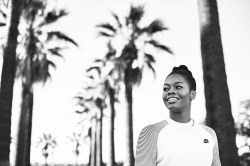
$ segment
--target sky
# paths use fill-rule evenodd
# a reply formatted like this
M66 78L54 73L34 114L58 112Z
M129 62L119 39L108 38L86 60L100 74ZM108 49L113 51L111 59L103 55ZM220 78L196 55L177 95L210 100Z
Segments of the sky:
M96 0L58 0L59 6L64 7L71 13L57 23L57 28L64 32L78 43L79 47L71 47L66 51L64 60L57 60L57 69L52 72L52 80L43 86L39 85L35 86L34 93L33 123L32 130L32 149L31 162L44 162L39 148L35 146L38 139L44 133L49 133L55 136L58 146L49 160L51 162L63 162L74 163L74 157L72 151L72 144L67 137L72 135L73 131L77 131L76 124L79 119L74 113L75 107L75 102L73 98L80 90L83 85L84 79L84 72L91 64L92 60L98 57L102 57L106 51L105 39L97 38L97 30L94 25L112 20L111 13L113 11L121 16L127 15L130 4L145 4L145 18L144 22L148 23L156 18L160 18L169 29L165 32L159 35L158 39L173 50L174 55L161 52L155 52L156 56L156 79L149 73L145 74L140 87L135 87L134 92L133 114L134 116L134 148L140 131L146 125L160 121L167 118L168 112L161 98L163 82L166 76L171 70L173 66L184 64L192 71L197 83L197 95L192 104L191 117L198 122L202 122L205 117L205 105L200 44L200 39L199 22L197 0ZM218 0L218 6L223 48L229 89L233 115L236 121L240 102L250 98L250 78L249 74L250 68L250 18L250 0ZM124 111L122 105L116 107L117 111L115 122L116 157L117 161L122 161L124 154L123 150L125 146L124 136ZM17 121L20 110L20 81L15 83L12 118L12 136L15 140ZM87 144L82 144L81 161L87 162L88 150ZM104 141L108 140L107 133L107 121L105 118L104 123ZM104 161L107 161L107 153L109 146L104 143ZM11 145L11 160L13 160L15 145Z

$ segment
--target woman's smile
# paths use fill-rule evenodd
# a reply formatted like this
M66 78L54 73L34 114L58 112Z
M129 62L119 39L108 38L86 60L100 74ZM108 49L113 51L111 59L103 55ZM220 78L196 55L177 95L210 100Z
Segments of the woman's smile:
M180 98L174 97L171 97L167 98L168 105L169 104L176 103L179 99Z

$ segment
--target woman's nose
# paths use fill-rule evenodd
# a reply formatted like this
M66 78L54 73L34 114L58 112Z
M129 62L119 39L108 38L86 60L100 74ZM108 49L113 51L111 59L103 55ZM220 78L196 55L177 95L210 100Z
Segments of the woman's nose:
M173 89L175 88L170 88L167 94L169 95L176 94L175 90Z

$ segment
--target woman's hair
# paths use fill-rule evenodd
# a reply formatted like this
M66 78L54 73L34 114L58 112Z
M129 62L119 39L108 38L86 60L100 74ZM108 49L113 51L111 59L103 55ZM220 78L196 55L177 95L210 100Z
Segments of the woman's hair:
M178 66L180 67L173 67L172 72L167 76L174 74L179 74L183 76L187 81L190 87L190 90L195 90L196 92L196 82L193 76L191 71L189 70L187 66L183 65Z

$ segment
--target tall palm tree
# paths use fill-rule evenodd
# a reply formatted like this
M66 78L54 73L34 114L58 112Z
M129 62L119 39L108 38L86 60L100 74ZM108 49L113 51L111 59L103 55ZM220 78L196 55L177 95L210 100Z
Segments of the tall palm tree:
M101 98L99 97L95 99L95 105L96 105L98 109L97 114L97 119L96 130L97 128L96 137L97 141L95 142L97 143L96 146L97 150L96 161L96 166L102 166L103 164L103 154L102 152L103 148L102 143L103 133L102 135L103 131L103 113L105 105L105 101Z
M126 149L125 166L134 166L133 135L133 115L132 110L133 100L133 96L132 94L134 85L139 85L141 81L144 67L149 67L155 75L155 71L153 65L155 62L154 56L150 53L144 51L144 48L150 45L154 48L162 50L168 53L172 54L172 51L166 46L158 42L154 37L157 33L167 30L162 21L158 19L152 21L149 25L143 27L139 26L144 15L144 6L135 6L131 5L130 10L128 15L124 17L124 20L121 20L114 12L112 15L116 21L116 25L112 25L111 23L103 23L96 26L101 28L99 35L107 38L115 44L115 38L119 38L123 39L122 51L117 55L123 69L121 74L123 75L123 82L125 85L126 116ZM140 44L143 47L139 47Z
M231 106L227 81L222 44L220 30L217 5L217 0L198 0L199 12L200 20L201 42L201 47L203 70L203 76L205 89L206 109L207 110L206 121L207 125L213 128L216 132L218 136L219 147L220 151L220 156L222 165L229 166L235 166L239 165L238 159L238 155L236 143L236 134L235 125L231 110Z
M33 87L34 83L41 82L45 83L50 76L50 68L56 65L51 61L49 56L58 56L62 58L61 51L64 48L60 45L50 45L50 42L55 41L55 39L62 40L68 42L77 46L76 42L61 32L57 31L46 30L50 24L54 23L62 17L67 15L67 11L66 13L65 10L56 10L58 9L49 10L46 8L47 6L46 2L37 0L31 0L25 4L25 9L23 14L24 22L22 22L27 24L27 29L23 32L21 34L23 38L23 42L21 46L25 47L26 51L20 52L18 59L18 64L17 77L21 78L22 82L22 97L21 112L19 124L17 148L16 159L16 163L20 166L26 166L30 164L30 152L31 136L32 122L33 100Z
M103 165L102 154L102 142L103 122L103 113L104 109L106 106L104 97L102 91L100 91L99 85L91 84L91 85L84 88L86 92L75 97L78 99L78 104L82 107L82 111L76 111L79 113L86 113L90 115L89 117L91 125L89 134L90 136L90 152L89 165L92 166L101 166ZM89 78L93 79L92 75Z
M106 102L105 104L106 98L106 94L105 96L104 90L102 84L100 84L93 74L88 70L87 69L87 73L90 79L92 79L93 84L88 88L92 89L92 95L91 99L95 107L97 108L95 112L96 121L95 126L96 124L96 131L95 135L96 143L96 154L95 158L96 166L102 166L103 164L103 160L102 156L103 156L102 152L103 146L102 147L103 127L103 120L104 110L106 107Z
M109 125L110 123L109 130L109 142L110 146L109 159L107 165L110 166L115 166L115 155L114 134L114 128L115 108L115 104L118 100L116 96L119 91L119 84L121 81L119 74L120 65L117 63L115 55L116 51L112 46L110 42L109 41L107 45L108 51L107 53L103 59L96 59L94 62L93 66L87 69L87 72L95 71L97 72L99 77L100 77L100 83L99 83L102 87L104 94L108 97L109 101L108 100L110 109L109 114Z
M4 49L3 58L3 62L1 78L0 101L0 131L5 131L0 133L0 166L5 166L9 165L10 144L11 140L11 112L12 108L13 90L16 66L16 54L17 42L18 30L19 22L21 14L23 1L21 0L12 0L11 3L11 10L9 30L7 37L7 41L6 46Z

